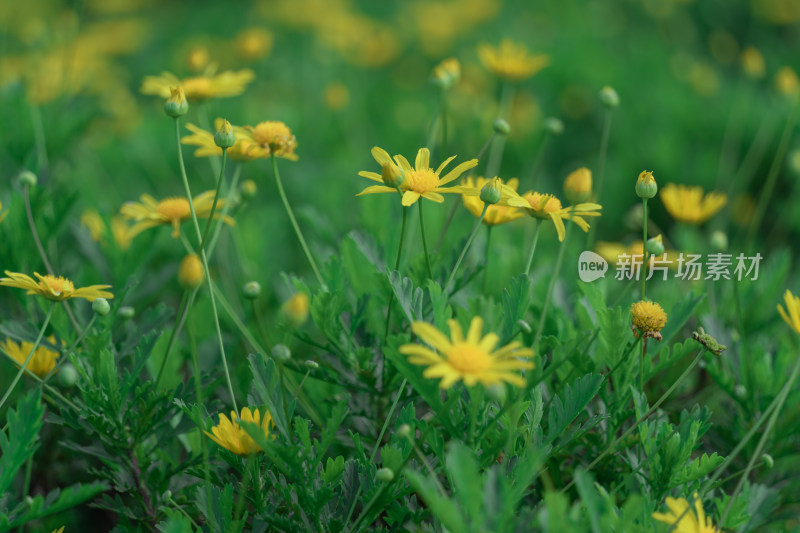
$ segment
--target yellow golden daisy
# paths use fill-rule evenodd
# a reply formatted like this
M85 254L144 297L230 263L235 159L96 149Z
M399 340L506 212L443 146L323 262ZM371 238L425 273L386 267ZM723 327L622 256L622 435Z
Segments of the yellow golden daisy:
M422 375L428 378L441 378L440 388L447 389L460 380L467 386L473 386L478 383L488 386L500 384L506 382L520 387L525 385L525 379L515 371L533 368L533 363L520 359L530 357L535 353L531 349L522 347L520 342L515 341L495 351L500 337L493 332L482 337L483 321L481 317L473 317L466 338L457 320L448 320L451 337L450 339L432 325L422 322L413 322L412 327L413 333L434 350L419 344L406 344L399 348L400 353L410 356L409 363L428 366Z
M500 78L512 82L524 80L534 75L550 64L549 56L542 54L530 54L525 46L514 42L509 39L503 39L498 47L485 44L479 46L478 51L479 59L485 68Z
M249 455L263 451L240 424L239 420L250 423L258 424L263 430L265 438L270 437L270 428L272 424L272 416L266 409L262 418L258 408L251 412L250 408L246 407L241 410L241 418L232 410L230 419L224 414L219 414L219 424L213 427L211 433L203 432L219 445L238 455Z
M679 221L695 225L702 224L723 208L727 202L727 197L724 193L712 192L704 194L702 187L668 184L660 190L661 199L665 207L672 217Z
M631 308L632 316L632 328L636 337L642 334L645 338L650 337L661 341L661 334L660 332L667 322L667 315L658 303L645 300L633 303Z
M6 270L5 274L9 277L0 278L0 286L5 286L27 290L27 294L37 294L49 300L56 301L62 301L73 298L82 298L91 302L98 298L113 299L113 293L103 290L112 287L108 285L94 285L76 289L70 280L60 276L34 274L38 282L26 274L11 272Z
M554 195L529 191L529 192L521 196L515 194L501 200L498 205L507 205L526 209L530 216L545 220L550 220L554 223L560 241L564 241L565 231L564 220L569 220L576 224L585 232L590 228L589 223L582 217L599 217L602 206L595 203L583 203L563 208L561 201Z
M93 241L103 244L107 244L105 240L108 230L105 221L97 211L93 209L87 209L81 215L80 221L88 230ZM111 220L111 231L114 242L124 251L127 250L132 242L132 237L129 235L130 231L130 226L123 217L119 215L115 215Z
M48 375L52 370L61 354L44 346L40 345L37 348L27 366L27 370L41 377ZM24 341L17 343L12 340L7 338L0 346L17 364L20 367L24 364L33 348L33 343ZM56 338L52 335L47 338L51 344L56 345Z
M479 190L463 186L443 187L459 178L463 172L477 166L479 160L475 159L460 163L443 177L439 176L447 165L454 160L456 156L452 156L446 160L434 171L430 166L430 151L426 148L419 148L414 167L410 165L407 159L401 155L395 155L393 160L386 151L376 146L371 152L375 160L380 164L382 169L389 169L391 174L403 177L399 187L403 191L402 205L407 206L413 205L421 197L441 204L444 200L442 193L479 194ZM374 172L360 171L359 175L382 184L368 187L355 196L377 193L397 193L397 188L386 185L382 175Z
M182 87L186 97L191 100L204 100L212 98L233 97L243 93L248 83L252 81L255 76L252 70L246 69L235 71L226 71L215 75L213 70L208 70L203 75L180 79L168 72L163 72L157 76L145 76L140 90L142 94L157 95L166 98L170 97L172 87L178 86Z
M713 525L711 518L706 516L700 499L696 491L693 495L694 509L690 509L690 504L686 499L682 498L678 499L670 497L666 497L666 504L670 511L669 513L665 513L653 512L652 517L656 520L672 525L674 533L719 533L719 529Z
M594 251L609 263L618 264L620 260L620 256L625 255L629 256L628 260L632 262L631 256L641 256L637 259L640 261L643 254L643 245L641 239L626 245L620 242L615 242L599 241L595 246ZM671 249L665 250L664 254L653 256L655 265L664 265L672 268L677 269L679 265L678 260L679 252Z
M171 225L173 229L172 237L177 239L180 235L180 225L183 221L191 219L191 211L188 199L184 197L172 197L157 201L151 195L143 194L140 198L141 202L129 202L123 205L120 211L121 215L135 222L128 232L131 239L147 229L161 225ZM193 201L195 212L198 218L208 218L211 213L215 191L206 191L194 197ZM225 206L225 199L219 198L217 205L218 210L214 215L215 219L220 218L219 210ZM235 221L227 215L222 220L227 224L234 225Z
M265 121L254 126L246 126L245 128L249 133L253 143L257 146L265 150L268 156L273 155L294 161L298 159L297 155L294 152L297 146L297 142L296 138L285 123L278 121Z
M267 150L256 144L250 131L242 127L232 126L236 141L233 146L227 149L227 155L230 159L242 162L247 162L261 158L266 158L270 155ZM198 157L222 156L222 149L214 142L214 134L198 127L188 122L185 127L193 133L183 137L181 143L188 145L197 146L193 156ZM215 131L219 129L223 119L219 118L215 120Z
M784 309L779 303L777 306L778 312L787 324L800 335L800 298L792 294L788 289L785 293L784 298L786 309Z
M525 212L521 209L504 205L499 205L495 204L488 207L483 219L484 224L491 226L502 224L521 218L525 216ZM472 194L463 194L462 198L464 205L475 218L479 218L484 208L484 203L479 197ZM488 183L493 181L480 176L475 178L469 176L462 181L462 184L470 189L475 189L479 191ZM507 183L503 183L504 193L508 188L516 192L519 184L517 178L510 178Z

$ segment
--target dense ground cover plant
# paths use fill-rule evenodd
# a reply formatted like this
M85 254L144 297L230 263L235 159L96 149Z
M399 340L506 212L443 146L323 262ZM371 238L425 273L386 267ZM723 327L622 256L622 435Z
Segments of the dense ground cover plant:
M800 304L795 248L800 151L794 144L800 85L792 65L800 12L790 0L717 1L527 2L484 0L381 3L347 1L277 0L236 7L164 5L129 0L110 3L38 1L1 8L0 105L6 126L0 133L0 440L0 531L451 531L646 532L791 531L797 528Z

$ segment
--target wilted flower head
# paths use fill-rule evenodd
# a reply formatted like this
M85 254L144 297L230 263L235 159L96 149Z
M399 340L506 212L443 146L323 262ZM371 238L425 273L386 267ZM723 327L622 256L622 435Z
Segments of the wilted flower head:
M509 39L503 39L498 48L484 43L478 49L478 55L485 68L500 78L512 82L526 79L534 75L547 66L550 61L548 56L544 54L530 54L525 46L514 42Z
M244 422L257 424L263 429L265 439L269 437L272 423L272 417L269 411L265 411L262 419L258 408L251 412L250 408L246 407L241 410L241 418L232 410L230 419L223 414L219 415L219 425L212 427L212 433L205 432L214 442L234 453L241 455L249 455L263 451L259 446L239 423L239 419Z

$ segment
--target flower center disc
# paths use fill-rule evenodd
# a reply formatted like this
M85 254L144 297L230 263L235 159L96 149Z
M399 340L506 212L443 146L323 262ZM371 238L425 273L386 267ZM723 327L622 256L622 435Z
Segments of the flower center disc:
M491 357L487 352L473 345L465 343L456 343L453 347L447 354L447 360L454 368L465 374L478 374L487 369L491 366Z
M56 296L60 296L63 294L69 294L74 291L74 287L71 281L60 277L58 278L48 275L40 279L39 286Z
M429 169L413 170L406 175L406 185L409 189L422 194L429 192L439 186L439 177L432 169L428 168Z

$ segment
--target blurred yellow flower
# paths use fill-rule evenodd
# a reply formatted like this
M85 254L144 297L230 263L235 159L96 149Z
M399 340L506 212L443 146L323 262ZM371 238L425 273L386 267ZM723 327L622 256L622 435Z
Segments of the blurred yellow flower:
M297 155L294 152L297 146L297 140L289 128L285 123L278 121L263 121L254 126L246 126L245 129L249 132L253 142L266 151L267 157L272 155L294 161L298 159Z
M160 96L165 99L171 96L170 88L178 86L182 87L187 98L191 100L203 100L214 98L232 97L242 94L246 87L255 77L253 71L246 69L236 71L227 71L217 74L208 71L203 75L180 79L168 72L163 72L157 76L148 76L144 78L140 91L143 94Z
M479 59L486 69L502 79L514 82L523 80L531 77L550 64L549 56L542 54L530 54L525 46L514 42L509 39L503 39L498 47L485 44L479 46L478 51Z
M784 309L779 303L777 306L778 312L787 324L796 332L800 335L800 298L794 295L788 290L785 293L784 298L786 309Z
M40 345L37 348L27 366L27 370L40 377L48 375L52 370L61 354L44 346ZM24 364L34 346L33 343L24 341L17 343L7 337L4 343L0 343L0 348L8 354L17 364L20 367ZM47 338L52 345L56 345L56 338L52 335Z
M432 72L432 79L438 86L444 89L449 89L461 78L461 65L457 58L449 58L444 60L436 66L434 68Z
M743 70L746 74L752 78L761 78L765 76L766 68L764 58L760 51L756 48L752 46L748 46L741 54L741 62Z
M27 290L27 294L31 295L36 294L53 301L62 301L74 298L82 298L92 302L98 298L113 299L113 293L103 290L112 287L108 285L93 285L76 289L70 280L60 276L34 274L39 282L27 275L6 270L7 278L0 278L0 286L5 286Z
M776 73L774 81L776 87L779 92L787 96L794 97L800 94L800 81L795 71L790 66L784 66Z
M194 72L199 72L207 68L210 60L210 56L207 48L202 45L195 45L187 52L186 62L189 69Z
M380 164L382 168L387 167L394 175L403 175L403 180L400 186L403 191L402 205L407 206L413 205L420 197L428 199L441 204L445 200L440 193L479 194L479 190L463 186L443 187L451 182L459 178L463 172L477 166L478 160L474 159L461 163L443 177L439 177L441 173L448 164L454 160L456 156L452 156L445 160L435 171L429 166L430 152L426 147L418 150L414 168L410 165L407 159L401 155L395 155L393 160L386 151L376 146L372 150L373 158ZM382 184L368 187L355 196L377 193L397 193L397 188L386 186L382 175L374 172L360 171L359 175Z
M327 108L333 111L338 111L344 109L348 105L350 97L347 87L342 82L332 82L327 85L324 90L324 100Z
M594 251L609 263L616 264L620 262L620 256L627 255L623 260L630 261L629 265L637 271L638 267L633 265L632 256L639 256L638 261L641 262L641 257L643 254L643 249L642 240L632 242L628 245L618 242L599 241L595 246ZM672 250L666 250L662 255L649 255L648 259L653 256L654 264L667 266L669 268L677 269L679 265L678 259L679 252Z
M592 191L593 184L591 171L586 167L580 167L568 175L564 182L564 190L566 198L572 203L580 203L585 202L590 199Z
M523 347L517 340L495 351L500 338L494 332L482 337L483 321L481 317L473 317L466 338L457 320L448 320L450 339L432 325L422 322L413 322L412 327L413 333L434 350L419 344L406 344L399 348L400 353L410 356L409 363L427 366L422 375L427 378L442 378L439 388L448 389L461 379L466 386L473 386L478 383L488 386L501 384L505 382L521 387L525 385L525 379L516 371L534 368L533 363L521 359L532 357L534 351Z
M304 292L297 292L284 303L281 308L282 313L296 328L304 324L308 318L310 304L308 295Z
M652 517L656 520L672 525L674 533L719 533L721 530L714 526L710 517L706 517L701 502L696 491L693 496L694 504L694 509L690 509L690 503L684 498L677 499L670 497L666 497L666 504L671 513L665 513L653 512Z
M172 197L157 201L151 195L143 194L140 198L141 202L128 202L122 206L119 214L135 222L128 232L131 239L147 229L161 225L171 225L173 229L172 237L177 239L180 235L180 225L183 221L191 219L191 211L188 199L184 197ZM208 218L211 213L215 191L206 191L194 197L193 202L197 218ZM225 206L227 200L219 198L217 205L218 210L214 215L215 220L221 217L219 210ZM226 215L222 221L233 226L235 222L231 217Z
M256 60L266 57L271 51L273 46L274 38L273 34L267 29L258 27L243 29L235 38L235 47L238 54L248 60Z
M702 224L722 209L727 204L727 197L724 193L712 192L704 194L703 189L699 187L672 184L668 184L660 190L661 199L665 207L672 217L679 221L695 225Z
M263 451L249 435L243 427L239 425L239 420L250 423L258 424L263 430L265 438L269 438L272 421L272 415L266 409L262 418L258 408L251 412L250 408L246 407L241 410L241 418L232 410L230 419L223 414L219 415L219 424L213 427L211 433L203 432L219 445L238 455L249 455Z
M495 204L488 207L484 216L483 223L489 226L500 225L521 218L525 216L525 212L521 209L504 205ZM479 196L472 194L463 194L462 198L464 205L474 217L479 218L484 208L484 203ZM462 183L466 188L481 190L483 186L492 181L483 177L472 178L471 176L464 179ZM502 185L516 192L519 183L517 178L512 178ZM505 187L501 191L506 192Z
M634 333L637 337L641 335L654 338L661 341L661 336L660 332L667 322L667 316L663 309L658 303L650 301L643 300L632 304L631 308Z
M584 217L599 217L602 206L595 203L583 203L571 206L565 208L557 197L551 194L544 194L531 191L521 196L517 195L511 196L507 199L502 199L499 205L507 205L526 209L530 216L545 220L550 220L554 223L560 241L564 241L565 231L564 220L569 220L578 225L585 233L590 227Z
M93 241L106 245L108 244L105 239L108 232L106 223L99 213L93 209L86 209L81 215L80 221L88 230ZM130 226L123 217L119 215L114 215L111 220L111 232L114 241L122 251L128 250L132 242L132 238L130 235Z
M179 282L184 289L191 290L195 289L201 285L205 278L205 272L201 258L196 254L192 253L186 255L181 262L179 267L178 274Z
M267 150L256 144L250 131L242 127L232 126L236 141L233 146L227 149L227 157L240 162L247 162L261 158L267 158L269 154ZM188 122L185 127L193 134L182 137L181 143L198 147L193 154L196 157L222 156L222 149L214 142L214 134L198 127ZM219 118L215 120L215 130L219 130L223 119Z

